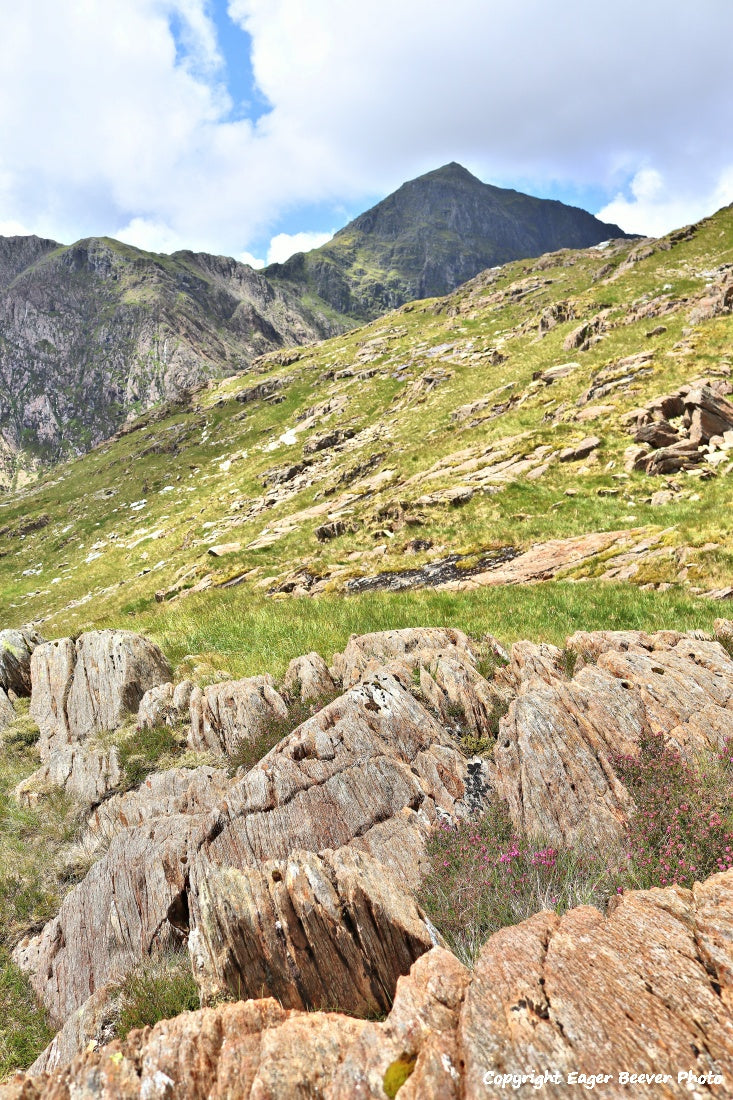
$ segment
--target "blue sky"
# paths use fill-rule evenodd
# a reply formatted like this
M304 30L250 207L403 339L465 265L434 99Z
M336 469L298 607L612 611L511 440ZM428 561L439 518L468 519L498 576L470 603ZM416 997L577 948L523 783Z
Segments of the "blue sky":
M111 235L156 252L185 247L228 254L259 264L314 245L407 180L455 159L487 182L582 206L630 231L658 234L698 218L733 200L733 154L726 139L733 114L733 71L729 56L733 30L733 3L715 0L616 0L612 11L598 0L450 0L372 0L357 6L338 0L93 0L60 6L57 0L27 0L2 12L3 63L0 69L0 234L34 233L67 242L89 235Z

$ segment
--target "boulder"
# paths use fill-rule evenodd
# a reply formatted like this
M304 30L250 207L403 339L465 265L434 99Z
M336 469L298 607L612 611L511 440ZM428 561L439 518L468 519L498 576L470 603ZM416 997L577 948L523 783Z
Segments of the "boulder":
M561 462L578 461L588 457L593 451L599 447L602 441L599 437L593 436L584 439L577 444L572 445L560 451L558 457Z
M694 444L707 443L714 435L722 435L727 430L733 429L733 404L722 395L716 392L709 385L690 389L684 397L685 411L690 420L689 437Z
M288 711L285 702L276 690L271 675L249 677L238 681L226 681L209 686L203 691L199 688L193 688L190 697L191 728L188 739L189 746L194 749L208 750L218 754L232 755L239 741L246 740L253 741L264 734L274 723L287 720Z
M37 646L31 659L32 696L31 714L41 730L40 746L41 760L47 761L55 750L103 731L116 729L132 714L136 713L143 697L150 688L171 680L171 670L160 649L152 642L131 632L104 630L82 634L75 642L67 638Z
M175 724L179 717L173 705L173 696L174 686L172 682L157 685L145 692L140 702L137 714L137 726L139 730L165 724L171 726Z
M316 651L303 656L297 657L290 661L282 685L284 693L289 697L298 699L304 703L315 703L332 696L336 689L336 685L323 658Z
M441 940L423 918L414 901L377 861L350 848L320 854L295 850L285 860L271 860L241 870L213 867L205 857L194 860L191 876L192 930L188 939L194 974L201 990L203 1004L228 993L242 999L258 996L264 988L286 1008L335 1008L359 1016L389 1011L399 975L408 973L413 961Z
M635 442L641 444L648 444L655 448L660 448L670 446L680 441L680 432L666 420L662 419L645 424L638 428L634 436Z
M45 762L34 773L15 788L15 796L21 802L30 806L37 805L40 796L53 786L62 788L76 800L86 806L92 806L105 796L107 792L118 787L122 779L118 750L113 746L106 748L90 748L82 743L75 742L68 745L61 745L48 752Z
M33 627L27 626L16 629L8 629L0 631L0 688L6 693L11 691L21 698L31 696L31 656L35 648L45 640Z

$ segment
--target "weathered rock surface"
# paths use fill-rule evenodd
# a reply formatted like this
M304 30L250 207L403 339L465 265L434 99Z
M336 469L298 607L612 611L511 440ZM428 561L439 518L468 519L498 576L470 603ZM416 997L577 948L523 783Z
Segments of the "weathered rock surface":
M305 703L317 702L332 695L336 689L336 685L323 658L317 652L312 652L306 655L295 658L290 661L282 684L283 690L287 695L294 697Z
M332 673L346 690L356 685L367 670L396 661L411 670L423 664L428 664L441 651L458 649L466 659L475 665L476 658L471 642L463 632L449 628L407 628L352 636L344 652L334 655Z
M82 882L67 895L57 916L36 936L23 940L14 951L14 960L29 976L32 985L58 1027L83 1004L95 989L120 979L145 956L179 942L182 936L175 925L183 923L185 912L183 902L188 872L188 841L193 830L192 817L180 814L122 831L114 838L105 856L94 864Z
M518 694L501 723L494 756L496 767L495 790L506 801L516 828L563 845L579 840L610 841L619 837L634 803L614 772L615 755L633 753L642 734L663 732L669 742L685 750L718 749L733 735L733 662L720 643L667 630L654 635L630 631L616 632L577 633L568 639L568 650L578 654L577 673L572 680L560 675L562 652L549 646L532 647L522 642L513 647L511 665L500 674L511 679Z
M402 1068L401 1100L471 1100L505 1094L504 1075L551 1074L542 1086L543 1096L566 1097L569 1073L610 1075L594 1089L606 1098L627 1094L618 1074L632 1072L668 1075L651 1088L657 1097L733 1096L733 872L728 871L686 890L679 887L628 893L617 899L607 917L585 905L561 916L546 911L494 934L485 945L471 973L448 952L436 947L415 962L409 975L398 980L394 1005L383 1024L334 1014L290 1012L273 1000L251 1000L188 1013L77 1057L68 1068L35 1078L20 1074L0 1091L1 1100L76 1100L160 1098L241 1097L245 1100L286 1097L322 1100L383 1100L396 1069ZM705 1084L677 1078L680 1073L714 1078Z
M286 1008L325 1008L333 1006L359 1016L389 1011L399 975L406 974L414 960L439 941L399 882L385 873L384 867L369 856L349 848L318 854L294 851L286 860L270 860L242 870L212 866L205 857L196 859L192 867L191 888L193 930L188 938L194 973L205 1003L227 992L242 999L259 996L264 988Z
M109 842L122 829L141 826L156 819L179 815L195 815L204 813L215 806L232 782L226 771L205 766L192 769L177 768L151 774L135 789L109 797L94 808L86 823L84 843L98 845Z
M214 863L243 867L270 858L284 858L297 848L318 852L350 843L356 836L367 845L372 830L408 810L418 811L425 824L434 821L437 813L465 815L477 798L480 805L483 769L480 761L477 773L469 771L470 762L457 751L449 734L389 672L374 671L295 730L231 787L208 826L208 835L201 848ZM399 854L394 854L393 871L401 873Z
M203 689L193 688L190 698L191 729L188 740L191 748L209 750L219 754L231 754L239 741L253 740L262 735L274 721L286 719L288 713L286 703L276 690L271 675L249 677L238 681L225 681Z
M32 690L31 714L42 732L39 744L42 761L48 760L52 751L100 732L117 728L132 714L136 713L144 695L151 688L171 680L171 670L160 649L153 643L139 635L122 631L105 630L83 634L74 642L68 638L38 646L31 657Z
M12 690L17 696L26 697L31 695L31 656L35 648L45 640L32 626L15 629L0 630L0 688L6 693Z
M0 687L0 733L15 720L15 711L4 689Z
M16 787L15 794L18 800L30 806L37 804L39 795L54 786L63 788L69 795L87 806L96 804L107 792L120 785L122 777L117 747L91 748L82 743L75 742L49 751L47 761L29 777Z

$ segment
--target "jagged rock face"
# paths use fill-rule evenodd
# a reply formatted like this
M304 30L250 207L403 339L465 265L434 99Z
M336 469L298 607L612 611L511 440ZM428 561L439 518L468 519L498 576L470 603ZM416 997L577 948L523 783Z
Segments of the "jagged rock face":
M308 852L294 852L285 860L272 860L241 870L212 866L205 857L194 860L191 879L192 919L194 927L188 939L193 969L205 1003L227 992L243 999L258 996L265 987L285 1008L324 1008L336 1005L342 1010L362 1017L390 1009L398 976L407 973L414 960L439 941L426 924L414 902L376 860L360 852L345 848L319 856Z
M146 690L171 680L171 670L160 649L145 638L129 632L106 630L84 633L74 642L68 638L38 646L31 661L32 694L31 713L41 732L40 749L42 761L47 761L55 750L73 742L82 741L101 731L115 729L131 714L136 714Z
M290 294L271 285L263 275L231 259L181 251L170 257L150 254L109 239L88 239L67 247L34 238L0 238L0 322L4 337L0 355L0 432L15 450L33 440L33 449L47 460L83 451L113 434L128 415L164 401L179 401L192 385L246 367L254 357L279 346L309 342L336 331L331 322L304 307Z
M103 1097L136 1100L141 1096L211 1097L310 1097L319 1100L382 1100L395 1079L404 1081L398 1093L407 1100L474 1100L507 1092L513 1075L547 1075L541 1093L554 1098L568 1095L568 1074L609 1075L594 1085L604 1097L627 1093L619 1075L639 1071L669 1075L653 1089L660 1097L733 1096L733 872L725 872L687 890L677 887L629 893L618 899L607 917L587 905L558 916L546 911L490 937L470 973L449 952L437 947L418 959L408 975L399 979L392 1009L383 1024L333 1014L290 1012L273 1000L251 1000L185 1014L130 1035L127 1040L80 1054L68 1068L35 1079L20 1074L0 1092L3 1100L95 1100ZM691 1079L711 1074L710 1085Z
M580 671L570 680L559 671L560 650L520 642L513 648L511 665L503 674L513 681L518 693L500 727L494 755L496 792L507 801L515 827L530 835L540 835L561 846L581 840L610 841L620 836L634 804L613 770L614 755L633 753L641 734L664 733L668 741L683 750L720 749L733 734L733 662L720 643L671 632L609 632L577 633L568 639L568 648L579 655Z
M35 648L45 640L33 627L25 627L18 629L0 630L0 688L6 693L11 691L22 698L31 695L31 656Z
M188 741L191 748L209 750L219 754L231 755L240 741L251 741L262 735L273 721L286 719L288 712L285 702L276 690L271 676L265 675L211 685L204 690L194 688L190 697L191 728Z
M396 661L410 670L429 663L441 651L458 649L464 659L475 665L476 660L470 640L460 631L448 628L407 628L398 630L371 633L352 637L343 653L335 655L333 661L333 674L342 684L345 690L357 684L368 668Z

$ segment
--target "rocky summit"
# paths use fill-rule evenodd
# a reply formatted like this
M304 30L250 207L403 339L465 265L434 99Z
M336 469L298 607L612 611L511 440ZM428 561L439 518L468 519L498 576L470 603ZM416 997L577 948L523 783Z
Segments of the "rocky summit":
M623 233L581 210L485 185L455 163L416 179L341 230L327 246L259 272L231 258L183 251L170 256L149 253L107 238L84 239L68 247L34 237L0 238L0 472L28 475L38 464L81 453L108 437L130 416L166 402L185 404L186 394L201 383L246 369L261 353L329 337L408 300L447 292L488 266L562 247L583 247Z

